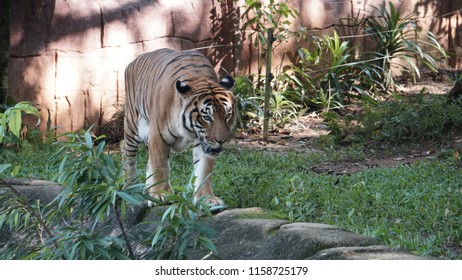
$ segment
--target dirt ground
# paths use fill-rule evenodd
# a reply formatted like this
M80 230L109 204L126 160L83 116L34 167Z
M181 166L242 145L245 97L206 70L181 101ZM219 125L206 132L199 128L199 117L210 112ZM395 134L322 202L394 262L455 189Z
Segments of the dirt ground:
M260 149L273 152L296 151L303 153L307 153L319 150L316 139L323 135L328 134L327 127L323 122L322 117L318 114L312 113L292 122L283 129L270 132L269 141L267 142L262 141L262 135L245 132L240 132L231 140L230 145L249 148ZM404 145L395 151L369 153L366 157L360 160L354 161L349 160L332 162L327 162L313 167L313 172L337 175L342 175L354 173L369 168L384 166L393 167L405 164L411 164L418 160L437 157L441 153L442 146L461 150L462 146L462 135L460 135L443 145L434 142ZM434 81L430 79L425 79L427 80L416 84L407 84L400 87L402 95L410 95L417 94L423 91L434 94L447 94L453 86L454 82L448 81Z

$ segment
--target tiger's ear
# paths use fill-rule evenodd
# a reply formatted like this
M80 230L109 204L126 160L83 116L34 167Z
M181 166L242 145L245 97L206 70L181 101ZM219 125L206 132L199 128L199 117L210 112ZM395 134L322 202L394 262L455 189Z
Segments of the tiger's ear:
M234 80L231 76L227 75L220 81L220 86L221 84L224 88L229 90L230 89L234 86Z
M184 94L191 90L191 87L184 82L182 82L178 80L176 82L176 88L179 93Z

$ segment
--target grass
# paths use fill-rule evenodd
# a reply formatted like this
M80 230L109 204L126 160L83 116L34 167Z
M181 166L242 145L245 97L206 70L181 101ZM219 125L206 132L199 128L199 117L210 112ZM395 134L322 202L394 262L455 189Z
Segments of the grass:
M375 237L387 245L406 249L423 256L428 256L447 259L462 259L462 175L460 164L456 163L449 152L439 158L421 161L410 166L404 165L394 168L379 167L343 176L317 174L312 171L312 167L327 161L342 160L355 153L351 150L345 151L331 149L321 152L300 153L292 152L275 153L249 149L230 148L219 157L214 175L215 192L225 200L230 208L261 207L275 211L280 217L298 221L325 223L335 225L357 233ZM0 164L9 163L21 166L17 177L51 179L54 174L50 174L46 164L54 149L53 146L38 147L25 143L20 150L14 148L2 149ZM192 169L190 152L172 156L172 184L181 186L188 182ZM139 159L139 170L143 173L146 160L146 153L142 152ZM113 158L120 161L120 154L114 153Z
M332 224L358 233L375 237L390 246L404 248L420 255L447 258L461 258L462 224L462 172L450 157L446 159L436 159L423 161L411 166L404 165L396 168L376 168L341 177L316 174L309 169L320 159L306 154L297 154L293 153L265 155L261 152L246 151L238 154L229 153L217 167L216 184L217 192L234 207L244 207L259 206L277 211L293 220Z

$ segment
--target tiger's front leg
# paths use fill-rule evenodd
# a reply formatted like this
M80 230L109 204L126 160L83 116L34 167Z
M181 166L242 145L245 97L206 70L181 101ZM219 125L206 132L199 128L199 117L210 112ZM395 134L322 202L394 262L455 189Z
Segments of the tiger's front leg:
M220 198L215 195L212 188L212 176L215 160L213 157L208 156L204 153L198 139L195 143L193 150L194 168L194 173L196 178L194 186L195 188L194 202L196 202L203 196L207 197L205 203L211 206L225 206L224 201Z
M149 188L149 195L159 200L164 201L165 194L161 193L164 191L174 193L170 185L169 178L170 167L169 166L169 159L170 147L156 134L149 140L148 149L149 158L146 170L146 187ZM149 206L153 206L153 203L149 202Z

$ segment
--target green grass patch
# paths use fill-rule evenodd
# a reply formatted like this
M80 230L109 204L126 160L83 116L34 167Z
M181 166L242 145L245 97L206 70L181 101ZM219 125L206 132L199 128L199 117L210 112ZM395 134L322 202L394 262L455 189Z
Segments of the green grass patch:
M218 158L214 175L214 191L225 200L230 208L261 207L277 212L277 216L296 221L314 222L331 224L362 234L375 237L387 245L407 249L420 255L450 259L462 259L462 173L460 167L449 154L440 158L421 161L410 166L404 165L394 168L385 167L369 169L357 173L341 176L320 175L312 171L312 167L325 161L342 160L342 151L314 152L305 154L292 152L274 153L257 150L238 149L230 148ZM26 147L20 150L2 150L2 157L0 164L9 163L20 166L18 177L29 177L49 179L54 176L48 172L48 163L53 147L41 148ZM192 170L192 157L190 151L182 154L172 156L172 184L179 186L187 184ZM146 151L139 156L139 172L144 173L146 161ZM114 160L120 160L120 154L113 153Z

